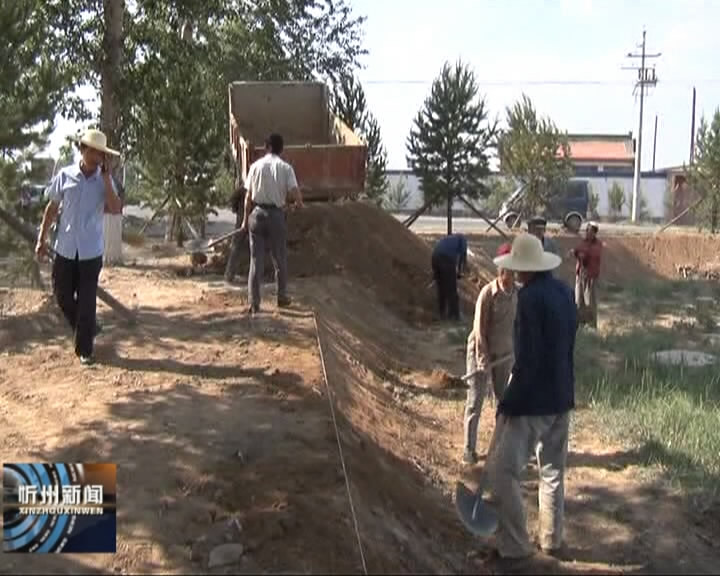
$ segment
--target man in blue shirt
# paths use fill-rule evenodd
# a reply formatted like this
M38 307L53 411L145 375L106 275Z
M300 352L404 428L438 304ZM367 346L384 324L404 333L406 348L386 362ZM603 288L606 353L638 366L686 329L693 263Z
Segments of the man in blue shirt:
M521 481L522 474L532 453L536 455L539 474L539 532L540 546L546 553L555 554L562 545L564 517L564 481L569 429L570 413L574 408L574 352L577 314L572 290L563 282L553 277L551 271L560 265L561 257L544 250L539 238L529 234L524 234L514 239L511 254L494 259L497 266L514 271L522 287L519 291L513 333L515 359L509 383L499 404L497 425L501 428L494 465L495 489L499 515L497 542L500 557L513 563L523 563L534 555L534 549L529 540Z
M54 249L55 254L52 273L55 296L59 306L74 332L74 345L76 354L84 365L92 364L94 339L96 332L96 299L99 276L101 270L104 244L103 230L105 206L110 213L119 213L122 209L122 203L116 192L106 161L106 154L116 155L120 154L106 146L106 136L98 130L88 130L80 140L79 146L82 157L80 163L63 168L54 178L45 193L48 200L35 250L40 259L47 255L46 239L48 230L62 208Z
M466 268L467 258L467 242L464 236L460 234L452 234L444 237L436 243L432 253L432 269L437 291L438 303L441 319L447 317L452 320L460 320L459 303L459 297L457 287L457 279L461 277Z

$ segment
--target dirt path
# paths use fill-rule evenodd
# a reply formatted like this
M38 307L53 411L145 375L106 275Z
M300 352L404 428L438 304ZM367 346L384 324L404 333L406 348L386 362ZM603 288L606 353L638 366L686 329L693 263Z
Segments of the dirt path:
M333 393L368 572L488 572L492 567L484 564L487 545L470 540L457 521L448 495L456 478L464 473L457 461L461 446L462 392L437 389L438 367L461 374L463 335L440 326L413 329L378 303L373 294L339 275L293 282L299 303L286 312L272 309L252 321L243 316L243 291L222 288L206 280L182 280L171 274L137 268L105 270L102 281L121 301L136 304L143 328L133 331L117 324L107 308L100 311L106 330L97 342L98 366L82 369L71 355L67 334L52 305L36 293L4 292L0 336L0 427L4 432L1 461L108 461L118 463L118 554L50 558L0 555L0 572L205 572L210 549L221 543L240 542L245 550L242 562L225 572L362 572L316 341L311 310L317 313L329 382ZM579 413L576 420L568 482L568 542L574 561L558 567L568 573L613 571L634 572L709 572L720 566L720 551L712 547L719 534L701 533L679 499L651 481L641 481L632 453L598 443ZM486 443L491 412L487 409L482 431Z

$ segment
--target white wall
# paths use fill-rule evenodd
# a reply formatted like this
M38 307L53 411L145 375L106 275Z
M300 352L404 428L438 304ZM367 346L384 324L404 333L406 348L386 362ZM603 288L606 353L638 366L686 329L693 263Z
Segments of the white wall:
M621 216L629 218L631 214L633 183L633 178L625 176L592 176L594 177L581 178L589 181L593 192L599 196L598 211L600 217L606 217L610 216L608 192L616 181L624 189L626 201ZM666 177L652 177L646 176L641 179L640 191L645 199L649 218L654 219L664 219L666 210L665 206L667 185Z
M406 190L410 190L410 198L404 210L409 212L419 209L424 203L424 198L418 177L411 173L398 173L395 172L387 174L390 191L396 185L398 181L402 181ZM459 212L463 212L468 210L466 204L456 199L453 204L453 210ZM446 202L444 204L434 209L433 213L446 213Z
M629 218L631 213L633 178L628 176L607 176L578 177L576 179L589 181L593 192L599 195L598 211L601 218L609 217L609 210L608 193L614 182L620 184L625 192L626 202L621 216ZM641 192L645 197L649 219L666 219L666 201L667 179L663 176L646 176L641 179ZM400 173L394 172L388 174L388 180L391 189L399 181L403 181L405 188L410 191L410 198L404 211L413 211L423 206L423 196L418 178L410 173ZM456 199L453 207L456 212L469 212L465 204ZM435 213L445 214L445 206L440 206L433 211Z

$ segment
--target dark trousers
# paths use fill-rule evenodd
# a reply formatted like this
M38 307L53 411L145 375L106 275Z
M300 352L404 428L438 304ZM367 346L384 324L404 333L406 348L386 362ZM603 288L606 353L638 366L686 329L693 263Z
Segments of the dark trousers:
M56 254L52 272L54 293L58 304L68 323L74 332L74 344L76 356L92 356L96 324L96 301L99 276L102 266L102 257L86 260L81 260L77 257L72 261Z
M436 284L439 310L441 317L445 318L446 314L451 319L459 319L459 297L457 287L457 275L455 258L442 254L433 254L432 259L432 266L434 279Z
M249 218L250 267L248 277L248 285L249 301L252 308L258 311L261 301L261 287L264 275L264 261L266 246L269 246L276 274L277 288L277 297L279 301L287 298L287 232L285 212L279 208L265 208L257 205L253 210Z
M239 267L242 254L242 243L244 239L244 234L236 234L232 239L231 247L224 275L226 281L231 282L233 281L237 273ZM236 217L236 228L240 228L242 224L243 213L239 210Z

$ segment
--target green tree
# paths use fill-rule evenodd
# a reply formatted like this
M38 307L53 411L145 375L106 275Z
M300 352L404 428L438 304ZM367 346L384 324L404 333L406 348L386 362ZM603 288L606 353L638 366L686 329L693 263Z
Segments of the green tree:
M613 218L619 218L622 214L623 207L626 203L626 198L624 188L617 181L613 181L608 193L609 212Z
M404 179L398 178L396 182L390 184L389 189L384 199L383 205L390 211L401 211L406 208L410 200L411 192L408 188Z
M21 188L32 176L29 169L31 160L37 151L45 147L56 114L61 108L70 84L64 63L57 58L52 35L52 21L45 2L31 0L19 0L0 3L0 28L4 32L0 45L0 109L2 113L0 124L0 201L6 209L18 210ZM0 226L0 251L20 255L19 266L22 271L32 271L35 282L39 281L39 270L33 262L32 248L26 242L15 237L5 226ZM40 211L39 207L33 212L23 211L22 217L37 222Z
M387 163L387 153L383 144L379 125L373 114L369 111L364 91L360 82L352 75L346 74L341 79L339 83L334 86L332 100L335 113L349 128L361 135L367 144L366 178L365 192L368 198L381 206L388 189L388 183L386 175Z
M453 65L446 63L432 85L431 92L416 116L406 143L408 165L420 179L425 201L437 206L443 199L447 202L448 234L452 234L452 201L459 193L475 199L484 194L483 179L489 175L489 159L496 133L497 123L489 123L484 97L480 96L474 72L468 65L459 61Z
M720 228L720 107L713 114L712 120L709 124L703 116L701 120L696 139L695 146L694 162L689 169L689 183L703 200L696 210L697 217L701 226L708 227L714 235Z
M484 208L487 213L491 215L495 215L499 214L503 204L512 194L516 188L512 179L504 176L490 176L486 183L489 193L484 203Z
M527 216L545 208L557 191L562 189L572 173L569 142L566 135L559 130L550 118L539 117L530 99L524 94L521 100L506 109L506 120L507 126L498 139L498 152L502 172L507 174L526 185L526 191L519 205L522 212Z
M599 194L593 190L592 184L588 184L589 191L588 208L591 218L595 219L599 219L599 214L598 210L599 202Z

